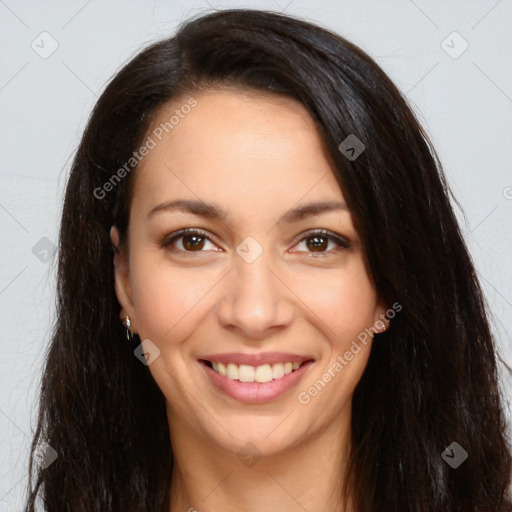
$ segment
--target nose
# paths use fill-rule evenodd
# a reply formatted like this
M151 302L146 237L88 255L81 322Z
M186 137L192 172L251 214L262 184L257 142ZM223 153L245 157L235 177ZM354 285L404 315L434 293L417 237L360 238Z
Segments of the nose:
M243 258L236 256L234 264L234 268L228 275L224 285L224 291L217 305L217 317L221 326L247 339L260 340L270 335L274 331L282 330L291 324L294 313L294 309L292 300L293 294L283 279L279 277L265 251L252 263L245 262Z

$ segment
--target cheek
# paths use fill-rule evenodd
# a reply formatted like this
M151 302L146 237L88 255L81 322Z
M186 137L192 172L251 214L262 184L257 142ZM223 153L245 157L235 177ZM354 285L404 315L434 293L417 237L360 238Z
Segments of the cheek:
M377 302L377 296L373 285L363 265L356 263L349 268L335 273L327 272L323 274L319 273L318 278L304 284L301 294L304 298L304 302L317 317L324 326L326 334L333 344L338 344L350 341L366 328L373 325Z
M212 286L211 279L205 273L203 277L197 275L202 271L197 269L196 279L190 279L190 270L186 271L176 268L170 269L169 265L157 260L154 254L150 252L134 256L131 271L134 307L137 313L137 323L140 336L162 343L175 339L184 339L187 334L187 328L201 312L202 300L206 297Z
M313 403L317 411L322 411L321 416L326 422L334 422L336 416L346 409L366 367L372 346L372 336L365 330L373 325L377 304L377 295L364 266L353 266L350 272L338 272L317 281L318 286L310 288L308 304L325 326L323 330L328 344L323 358L315 372L301 390L297 398L301 404Z

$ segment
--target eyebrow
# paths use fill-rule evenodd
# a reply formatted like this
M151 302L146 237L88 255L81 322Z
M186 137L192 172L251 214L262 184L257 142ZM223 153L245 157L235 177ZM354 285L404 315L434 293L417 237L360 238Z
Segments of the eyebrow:
M228 212L221 207L196 200L179 199L165 202L154 207L148 214L148 218L157 213L161 212L180 211L224 222L228 219ZM334 211L349 211L347 206L344 202L332 201L323 201L319 202L315 202L291 209L280 217L277 224L288 224L297 222L307 217Z

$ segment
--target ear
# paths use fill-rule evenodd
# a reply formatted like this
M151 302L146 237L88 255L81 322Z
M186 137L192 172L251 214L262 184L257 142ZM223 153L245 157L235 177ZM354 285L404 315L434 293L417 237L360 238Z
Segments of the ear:
M132 291L130 281L128 258L127 251L121 245L120 233L116 226L112 226L110 232L110 237L114 252L114 279L116 296L121 307L120 316L121 323L125 324L126 316L130 316L132 327L131 331L136 333L136 317L133 305L132 296Z

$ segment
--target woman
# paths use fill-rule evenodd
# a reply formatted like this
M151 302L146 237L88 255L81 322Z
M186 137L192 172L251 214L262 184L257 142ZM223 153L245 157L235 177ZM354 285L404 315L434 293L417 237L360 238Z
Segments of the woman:
M480 288L448 198L450 194L434 150L400 93L376 64L358 48L333 33L291 17L261 11L233 10L217 12L186 23L175 36L145 49L117 74L97 103L77 152L67 187L61 227L58 287L58 317L45 369L38 426L33 444L34 454L43 441L57 453L49 462L47 449L37 470L26 511L32 511L39 490L48 511L290 510L371 512L394 511L510 511L511 458L497 382L495 351Z

